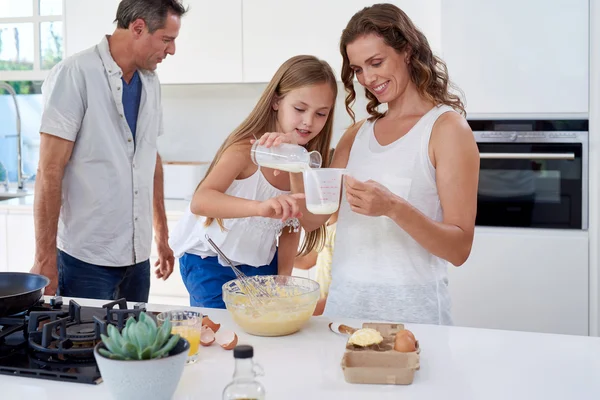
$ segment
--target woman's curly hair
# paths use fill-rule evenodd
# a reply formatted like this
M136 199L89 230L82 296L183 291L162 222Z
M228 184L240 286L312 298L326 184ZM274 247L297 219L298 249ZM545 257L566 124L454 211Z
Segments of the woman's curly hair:
M450 88L456 91L462 96L462 92L450 82L446 65L443 60L434 55L425 36L402 10L393 4L375 4L356 13L350 20L343 32L340 41L340 50L343 60L341 77L347 93L345 101L346 110L355 123L355 114L351 107L356 97L353 84L354 72L350 65L346 46L362 36L373 33L382 38L388 46L392 47L399 53L407 52L410 77L415 84L421 96L437 105L442 104L449 105L464 116L466 112L460 96L450 92ZM365 95L369 101L366 108L372 119L383 116L376 108L381 104L372 93L365 89Z

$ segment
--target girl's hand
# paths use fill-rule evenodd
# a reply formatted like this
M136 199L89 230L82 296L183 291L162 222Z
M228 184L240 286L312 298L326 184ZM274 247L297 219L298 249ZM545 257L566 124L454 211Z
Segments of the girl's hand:
M257 213L260 216L268 218L280 219L281 221L285 221L291 218L301 218L302 214L297 201L305 198L304 194L292 194L290 195L283 195L269 199L258 204Z
M295 135L291 134L286 134L278 132L266 132L258 141L259 145L264 146L267 148L274 147L278 146L284 143L298 144L296 140ZM282 172L278 170L274 170L272 175L277 176ZM251 142L253 144L258 140L252 139Z
M286 134L278 132L268 132L263 134L259 140L259 145L264 146L268 148L274 146L278 146L284 143L297 144L297 141L295 135L291 133ZM255 143L255 140L251 141Z

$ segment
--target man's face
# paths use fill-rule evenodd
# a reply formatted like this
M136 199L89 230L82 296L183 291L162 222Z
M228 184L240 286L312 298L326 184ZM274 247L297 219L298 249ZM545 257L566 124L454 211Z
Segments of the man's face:
M135 58L137 67L141 69L153 71L157 68L158 63L162 62L168 55L174 55L176 50L175 40L178 36L181 24L181 20L179 16L170 12L166 18L164 27L157 30L151 34L148 31L146 24L142 22L144 27L137 33L134 31L135 38L134 47ZM132 29L136 30L135 25Z

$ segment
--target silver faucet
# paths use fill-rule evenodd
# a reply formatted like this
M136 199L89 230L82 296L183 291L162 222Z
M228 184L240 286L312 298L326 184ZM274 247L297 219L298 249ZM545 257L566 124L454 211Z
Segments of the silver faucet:
M10 191L9 190L9 186L8 171L4 165L0 162L0 172L1 170L4 175L4 179L0 182L4 187L6 192Z
M18 165L17 174L17 185L18 191L25 191L24 186L24 180L25 178L22 169L22 147L21 124L21 120L20 113L15 90L8 83L4 82L0 82L0 88L6 89L12 97L14 102L16 113L16 135L8 135L4 137L17 137L17 161Z

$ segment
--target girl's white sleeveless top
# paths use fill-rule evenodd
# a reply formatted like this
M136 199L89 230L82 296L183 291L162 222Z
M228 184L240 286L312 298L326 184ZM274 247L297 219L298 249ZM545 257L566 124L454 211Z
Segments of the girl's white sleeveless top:
M203 257L218 256L205 238L207 234L231 261L236 265L248 265L256 267L270 264L276 251L278 238L285 224L279 220L270 218L258 217L227 219L223 220L226 230L222 231L216 220L207 227L203 225L207 218L192 214L189 205L175 228L170 234L169 243L176 257L181 257L185 252ZM251 200L264 201L290 192L280 190L271 185L264 176L259 167L254 174L247 178L234 181L224 194ZM226 262L219 256L218 260L221 265L227 266Z
M447 286L447 262L431 254L393 221L387 217L371 217L354 213L343 194L338 222L332 267L332 281L324 314L334 317L343 317L406 323L452 324L450 298ZM446 112L453 111L451 107L443 105L435 107L425 114L407 134L389 145L381 146L375 138L373 127L376 122L366 121L358 132L351 150L346 173L362 181L373 180L383 185L395 194L403 198L426 216L436 221L442 221L442 211L436 185L435 169L431 163L428 152L432 127L439 116Z

